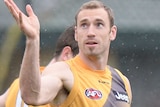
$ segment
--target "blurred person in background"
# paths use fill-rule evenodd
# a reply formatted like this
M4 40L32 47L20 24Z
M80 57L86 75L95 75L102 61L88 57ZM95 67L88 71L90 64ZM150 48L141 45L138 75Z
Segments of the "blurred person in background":
M75 42L74 35L74 26L70 26L72 27L68 27L60 36L57 41L54 53L54 57L53 58L50 62L49 64L50 64L54 63L58 61L63 61L68 60L78 54L78 45L76 40ZM17 78L11 85L8 89L4 94L0 96L0 107L28 107L27 104L25 104L21 97L19 86L19 78ZM45 105L39 107L51 107L51 105L49 104ZM45 67L43 66L40 67L41 72L43 71ZM58 93L65 93L66 91L67 90L62 90ZM57 100L60 99L62 99L60 98L64 96L60 96L56 98ZM33 106L28 106L31 107Z
M101 2L97 0L92 0L83 4L80 8L75 18L76 23L75 28L75 38L78 43L79 49L78 55L71 59L66 61L57 62L53 64L49 64L44 70L41 75L39 69L40 64L39 60L40 40L40 26L39 21L37 17L34 13L30 5L26 5L27 16L23 13L20 10L12 0L5 0L6 5L17 22L21 30L25 33L26 37L26 46L21 68L20 73L20 88L23 100L28 104L33 105L40 105L49 103L55 106L55 99L61 94L57 94L62 90L67 90L67 93L61 93L62 99L57 100L56 106L65 107L130 107L132 99L132 94L129 80L118 70L106 64L108 63L108 58L110 47L110 42L116 39L117 28L114 24L114 19L113 15L112 10Z

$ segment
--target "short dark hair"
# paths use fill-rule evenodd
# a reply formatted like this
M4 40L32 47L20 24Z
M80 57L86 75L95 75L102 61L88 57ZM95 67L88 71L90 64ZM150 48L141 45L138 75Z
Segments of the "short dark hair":
M75 33L75 29L74 31L75 25L73 25L71 26L66 29L65 30L59 37L56 44L54 56L56 58L60 56L58 55L60 55L62 51L65 46L70 46L72 50L73 54L73 56L77 55L79 51L78 44L74 37Z
M108 14L110 23L110 27L112 27L114 24L114 15L112 9L104 4L104 3L99 0L90 0L90 1L83 4L80 8L75 17L75 21L77 26L77 18L80 12L81 11L87 9L93 9L104 8L104 9Z

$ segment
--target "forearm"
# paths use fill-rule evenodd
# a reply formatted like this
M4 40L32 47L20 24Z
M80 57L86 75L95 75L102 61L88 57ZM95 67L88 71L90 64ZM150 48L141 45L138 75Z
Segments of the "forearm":
M40 87L40 81L39 62L39 36L40 26L38 18L34 13L33 9L32 8L30 4L26 5L26 9L27 15L24 14L18 7L13 0L4 0L4 1L10 12L15 19L17 23L21 30L25 34L27 39L26 44L26 46L24 56L21 67L20 74L20 87L22 96L26 103L27 102L34 101L36 102L39 95Z
M20 86L22 97L25 102L30 104L31 103L35 103L38 99L39 94L40 90L40 75L39 64L40 66L39 61L39 38L33 39L27 39L26 42L26 46L24 55L21 67L20 74ZM32 102L33 101L35 102Z

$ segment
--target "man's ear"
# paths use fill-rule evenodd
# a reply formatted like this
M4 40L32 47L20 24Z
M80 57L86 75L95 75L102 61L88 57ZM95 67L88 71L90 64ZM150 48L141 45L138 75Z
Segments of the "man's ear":
M60 57L62 61L68 60L73 57L73 55L72 50L70 46L65 46L62 51L61 53L61 57Z
M117 33L117 27L115 25L111 27L110 35L110 39L111 41L115 40Z

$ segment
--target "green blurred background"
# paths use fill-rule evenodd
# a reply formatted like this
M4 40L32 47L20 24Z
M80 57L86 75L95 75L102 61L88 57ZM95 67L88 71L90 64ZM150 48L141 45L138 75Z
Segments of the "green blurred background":
M116 40L112 42L110 54L109 59L109 64L117 68L125 74L129 79L131 83L133 94L133 100L132 107L160 107L159 96L160 98L160 65L160 19L160 0L131 0L133 1L125 0L101 0L112 8L115 14L115 22L118 27L118 32ZM88 0L46 0L42 1L36 0L15 0L18 6L25 12L25 6L28 2L31 4L40 21L41 25L41 49L40 51L41 55L40 57L41 65L46 65L50 61L53 56L54 46L58 37L62 31L74 22L74 17L80 5ZM3 1L1 0L0 3L0 94L4 93L6 89L10 86L14 79L18 77L21 63L23 55L25 44L25 37L16 25L15 21L10 14Z

